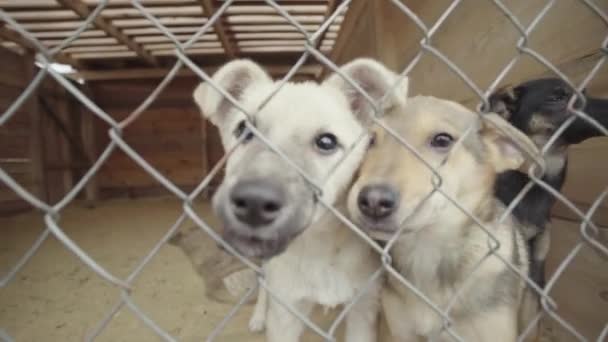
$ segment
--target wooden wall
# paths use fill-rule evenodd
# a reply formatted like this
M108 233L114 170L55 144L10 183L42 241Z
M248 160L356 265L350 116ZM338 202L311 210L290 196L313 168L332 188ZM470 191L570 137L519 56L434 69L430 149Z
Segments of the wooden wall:
M75 169L72 158L73 151L67 136L78 139L74 134L77 130L74 125L78 122L70 113L71 102L65 92L48 76L4 126L0 127L0 166L25 189L38 198L51 203L58 201L71 187L74 181ZM4 113L25 89L37 70L30 55L21 56L4 49L0 49L0 57L3 62L0 68L0 113ZM4 184L0 184L0 214L22 211L31 207Z
M124 130L123 135L126 142L150 164L180 188L188 190L199 184L207 173L207 168L213 166L223 153L221 147L218 134L213 126L203 125L203 119L192 99L192 93L198 81L193 78L180 78L173 81L160 95L155 102ZM155 195L169 193L123 151L117 149L110 157L101 169L97 177L98 186L102 197ZM152 92L160 80L116 81L98 82L91 85L92 96L96 102L116 120L124 119ZM107 131L109 126L102 122L96 122L95 137L98 153L110 142Z

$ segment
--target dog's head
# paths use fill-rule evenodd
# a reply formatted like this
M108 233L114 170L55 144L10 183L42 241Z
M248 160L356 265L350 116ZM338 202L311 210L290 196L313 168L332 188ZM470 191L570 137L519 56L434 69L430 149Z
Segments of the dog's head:
M529 81L514 87L509 87L491 95L490 100L491 111L498 113L531 138L539 148L543 147L564 122L574 115L568 109L568 104L574 93L573 89L563 80L555 78L548 78ZM569 145L579 143L589 138L601 135L601 132L582 119L577 118L561 135L553 146L553 150L562 150ZM603 125L608 128L608 101L587 97L587 102L583 111ZM579 107L580 102L574 105Z
M312 186L298 173L297 169L269 147L268 143L283 153L315 183L321 187L320 197L332 205L344 194L364 155L368 139L359 139L366 131L363 124L370 113L370 106L364 97L339 75L332 75L323 83L286 83L266 104L259 108L277 86L261 67L251 61L239 60L224 65L213 77L213 82L235 98L243 109L252 115L250 119L208 83L201 84L194 92L194 97L202 112L219 129L225 150L232 150L239 138L243 139L228 158L224 179L213 199L214 209L224 224L224 238L241 253L251 257L269 258L282 252L292 239L317 220L324 211ZM379 100L395 82L395 75L376 62L364 59L351 62L340 70L360 85L373 99ZM403 99L395 90L395 96L387 96L385 110ZM252 125L262 136L256 136L247 126Z
M406 231L413 231L432 225L441 229L453 227L453 220L457 220L464 215L454 216L459 210L441 193L434 191L436 187L453 198L470 211L477 210L482 202L492 197L494 181L497 173L510 169L517 169L522 165L527 155L537 153L534 144L524 135L496 114L487 114L482 121L477 114L456 103L431 97L415 97L410 99L404 107L384 116L383 121L417 151L428 166L397 139L381 128L377 129L374 143L370 148L348 197L348 208L352 218L378 239L388 239L405 220ZM435 178L431 166L440 178Z

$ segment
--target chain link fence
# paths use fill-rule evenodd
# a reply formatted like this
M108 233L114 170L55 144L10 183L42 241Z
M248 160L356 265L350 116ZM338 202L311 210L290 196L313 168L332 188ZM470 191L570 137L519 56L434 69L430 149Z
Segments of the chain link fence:
M45 229L30 248L0 281L0 289L10 283L47 238L54 236L77 257L107 282L121 289L121 295L106 316L92 329L85 340L94 340L108 325L118 311L126 307L163 340L172 341L176 340L132 300L132 284L145 267L187 219L191 219L203 231L257 274L259 286L267 290L271 299L277 301L325 340L333 341L338 326L366 288L345 305L329 329L325 330L284 302L268 288L262 268L239 253L223 240L193 208L193 200L209 187L211 181L221 170L233 151L228 151L191 193L185 193L140 156L124 139L124 130L139 117L176 76L179 70L186 67L196 74L202 82L207 82L250 118L255 113L249 113L225 90L213 83L212 78L188 57L188 48L210 29L235 1L226 0L209 19L188 41L182 43L141 3L135 0L130 3L174 44L177 61L149 97L123 120L118 121L102 109L69 80L50 66L57 54L67 47L84 32L109 2L103 0L75 32L61 44L51 49L47 48L10 16L7 12L0 10L0 18L4 24L16 31L35 47L38 61L42 66L25 90L0 117L0 126L9 121L40 85L44 78L49 76L62 86L84 106L111 127L108 131L110 142L82 178L62 200L52 206L38 199L0 168L0 181L44 214ZM183 213L125 279L118 277L102 266L67 235L61 226L60 217L62 210L74 200L115 150L123 151L183 204ZM598 73L608 58L608 36L602 43L601 50L603 54L580 84L574 83L544 56L528 45L530 35L542 24L543 20L556 1L549 1L528 25L524 25L501 0L489 1L506 16L520 35L517 45L518 54L496 73L494 80L487 89L482 89L437 46L433 45L433 37L462 1L454 0L432 25L425 24L413 10L399 1L393 0L394 9L403 13L403 19L412 21L423 34L417 54L400 73L400 79L407 76L425 54L432 55L441 61L479 97L478 111L481 116L489 106L489 97L523 56L531 56L576 91L569 103L569 110L575 114L560 127L542 149L541 154L546 153L559 137L576 118L581 118L606 135L608 130L582 111L585 101L584 89ZM568 199L541 179L542 170L534 165L529 171L530 182L512 203L503 217L508 215L535 183L550 193L579 217L581 239L549 278L545 287L541 289L508 260L502 260L514 272L524 279L541 298L542 310L520 337L524 339L541 317L552 320L570 333L573 339L584 341L585 336L557 313L557 304L551 295L551 291L568 266L585 245L592 246L601 254L608 257L608 248L596 238L598 229L591 217L608 193L608 187L597 197L587 212L582 211ZM368 284L387 274L394 276L430 306L444 320L443 328L457 341L463 340L451 327L450 307L441 308L399 273L392 264L391 250L399 232L384 246L379 245L330 203L320 200L323 205L374 249L383 264L369 280ZM343 1L316 32L309 32L283 8L278 1L264 1L298 30L306 40L304 52L284 78L276 83L276 90L262 103L261 108L293 77L304 63L312 58L333 72L341 73L340 68L318 49L318 41L336 18L346 10L351 1ZM304 178L317 194L322 192L323 184L318 184L266 138L253 125L248 124L249 130L271 150L280 156ZM250 288L208 337L208 341L214 340L231 321L233 317L256 292L258 288ZM376 126L384 129L423 162L424 160L411 145L376 116L369 127ZM608 16L592 0L580 0L580 6L586 6L608 27ZM344 74L340 75L373 104L377 115L381 107L354 81ZM447 199L467 214L487 233L490 240L494 238L487 227L452 198ZM597 338L601 341L608 339L608 324ZM0 339L12 341L10 334L0 328ZM478 266L494 254L491 248L486 257L478 262ZM450 197L436 188L443 196ZM532 156L538 160L543 156Z

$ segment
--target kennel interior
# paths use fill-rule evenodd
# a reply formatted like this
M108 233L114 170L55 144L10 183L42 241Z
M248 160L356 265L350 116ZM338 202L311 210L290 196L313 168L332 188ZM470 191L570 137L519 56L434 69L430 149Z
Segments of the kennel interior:
M238 299L220 300L209 295L209 280L200 277L180 249L166 242L171 229L184 230L198 225L189 215L196 215L216 229L220 228L209 207L209 197L221 179L222 149L216 129L203 120L191 98L203 72L209 75L229 59L248 57L264 66L273 77L317 81L333 71L329 63L340 65L356 57L374 57L397 72L408 72L412 94L427 94L454 100L476 109L488 89L496 89L530 79L559 75L567 78L576 86L585 85L587 95L608 98L607 40L608 34L608 0L512 1L325 0L237 1L193 0L0 0L0 300L0 341L72 341L76 340L127 341L174 340L263 341L263 335L250 333L247 326L252 303L236 306ZM546 293L558 306L543 315L543 339L559 341L608 339L608 199L608 140L601 136L570 148L566 186L552 213L552 241L546 272L552 288ZM581 235L584 214L597 228L591 239L603 248L594 247ZM313 320L326 330L336 314L318 311ZM220 255L215 242L204 234L200 244ZM175 194L190 194L204 181L205 185L189 203ZM305 340L324 339L307 328Z

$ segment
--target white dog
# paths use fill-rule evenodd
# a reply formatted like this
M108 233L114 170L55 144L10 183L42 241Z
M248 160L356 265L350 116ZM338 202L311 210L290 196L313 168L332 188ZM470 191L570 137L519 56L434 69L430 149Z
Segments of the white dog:
M248 119L243 113L209 84L203 83L194 91L194 97L202 112L219 129L225 150L232 149L239 138L244 140L228 158L225 177L213 199L214 209L224 225L223 238L244 256L266 259L264 267L269 289L278 299L307 316L315 304L331 307L347 303L354 297L378 267L379 259L362 239L345 226L321 204L320 199L343 210L347 191L365 153L369 139L357 139L366 134L365 123L372 111L367 99L339 75L332 75L323 83L287 83L259 110L261 104L277 85L259 66L250 61L240 60L226 64L213 77L214 83L228 92L252 116ZM372 60L363 59L348 63L341 71L359 84L373 99L379 100L391 89L381 110L389 111L405 100L406 81L394 90L392 86L397 80L396 75ZM375 341L378 284L374 284L353 307L346 319L346 340L351 341ZM297 341L305 325L272 296L268 296L266 334L269 341ZM320 187L317 192L293 167L270 148L263 140L267 141L286 155ZM252 322L253 327L264 321L266 297L261 292L260 304ZM254 126L265 139L259 138L250 131L248 124Z

